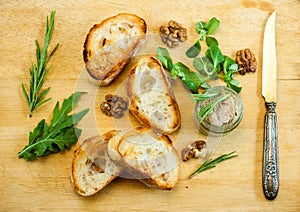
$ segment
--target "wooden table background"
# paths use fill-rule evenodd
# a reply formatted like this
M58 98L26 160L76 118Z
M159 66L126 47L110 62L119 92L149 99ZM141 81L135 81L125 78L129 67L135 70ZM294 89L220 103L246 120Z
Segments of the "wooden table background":
M61 211L65 210L76 211L197 211L300 211L300 146L297 142L300 136L300 115L299 111L300 75L299 67L300 47L300 0L273 1L269 0L262 1L248 0L235 1L231 0L214 1L208 0L197 1L189 0L116 1L107 0L97 1L93 0L85 1L72 0L68 1L12 1L0 0L0 7L0 56L0 101L0 211ZM199 20L207 20L216 15L221 21L221 25L215 35L219 41L223 53L233 56L236 50L248 47L254 51L259 65L256 73L237 77L243 86L241 96L244 100L245 112L243 120L236 130L223 137L215 156L235 150L240 157L220 164L216 168L198 175L191 180L185 178L196 166L182 164L180 181L172 191L151 190L135 180L117 179L93 197L82 197L74 193L70 183L70 172L73 153L75 146L70 150L30 162L17 158L17 154L28 142L28 134L42 118L50 119L52 109L56 101L61 101L75 91L77 81L84 67L82 56L83 44L88 31L95 23L120 12L132 12L146 19L150 33L158 33L158 27L171 19L176 20L188 28L189 38L187 43L191 44L197 37L193 26ZM280 186L278 197L273 201L266 200L262 192L261 177L263 137L264 102L261 96L261 60L263 32L266 21L273 10L277 11L276 29L278 64L278 107ZM28 118L28 107L21 90L21 83L29 83L28 69L35 58L35 38L43 42L46 15L50 15L51 10L56 10L56 23L51 46L58 42L60 46L50 63L54 65L46 81L45 86L52 86L49 95L53 100L37 110L32 118ZM107 119L97 120L103 131L108 130ZM89 129L87 125L81 126L84 131ZM179 92L177 98L187 94Z

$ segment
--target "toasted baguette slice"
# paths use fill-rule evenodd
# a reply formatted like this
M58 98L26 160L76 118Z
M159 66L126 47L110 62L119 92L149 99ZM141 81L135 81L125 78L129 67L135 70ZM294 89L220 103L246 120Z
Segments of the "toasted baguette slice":
M86 38L84 45L83 57L86 64L86 68L91 77L100 81L100 86L104 86L109 84L118 76L128 63L130 59L144 42L146 37L147 30L147 26L145 21L137 15L125 13L121 13L117 15L106 19L99 24L95 24L90 30Z
M170 138L166 135L155 135L150 129L139 127L127 133L120 139L118 143L111 146L116 150L114 152L119 154L118 160L131 176L132 177L139 180L149 187L153 187L168 190L172 189L178 183L179 167L178 168L179 160L177 152L173 146Z
M180 123L181 121L179 108L167 77L161 64L155 57L146 57L141 59L129 74L127 90L130 101L129 110L141 123L155 130L161 131L165 133L171 133L180 127Z
M72 168L71 181L75 192L83 196L90 196L98 192L107 185L121 173L121 167L120 167L111 161L107 153L107 147L108 141L114 137L116 132L112 131L107 133L102 136L98 136L92 137L84 141L80 147L75 150L72 164Z

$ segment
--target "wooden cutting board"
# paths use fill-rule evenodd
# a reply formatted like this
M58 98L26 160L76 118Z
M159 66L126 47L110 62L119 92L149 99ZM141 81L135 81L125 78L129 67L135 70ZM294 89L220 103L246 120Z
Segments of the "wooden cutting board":
M299 110L300 76L299 71L300 39L300 2L295 0L279 1L262 0L256 1L252 0L194 1L190 0L176 1L159 0L145 1L113 1L109 0L97 1L37 1L31 0L25 1L0 1L0 41L1 45L0 52L0 98L1 102L0 113L0 211L9 211L162 211L300 211L300 162L299 158L300 116ZM243 86L241 96L244 102L245 112L242 122L236 130L221 138L215 156L236 150L239 157L222 163L212 170L202 173L190 180L186 178L200 163L196 160L180 164L180 181L172 191L163 191L148 188L136 180L128 179L117 179L93 197L82 197L75 194L70 183L70 175L73 152L92 129L96 129L94 133L104 132L117 124L101 114L98 106L105 94L119 87L126 75L122 75L111 87L100 90L92 85L87 85L86 89L92 89L95 95L91 102L84 102L93 109L94 123L83 122L79 124L84 133L77 144L70 150L29 162L17 158L17 154L28 142L28 134L42 118L50 121L52 108L57 101L61 101L83 85L80 80L85 71L82 56L83 44L87 33L93 25L108 17L121 12L134 13L144 18L148 25L150 38L157 36L159 26L166 23L171 19L179 22L188 29L188 41L175 51L179 55L198 38L194 30L195 23L200 20L206 21L215 16L222 22L215 35L224 54L234 57L236 50L250 47L258 59L258 69L256 73L235 76ZM278 197L273 201L266 200L262 192L261 177L263 137L264 102L261 96L261 65L262 39L265 23L272 10L277 10L277 20L278 90L278 105L280 184ZM52 10L56 10L56 20L52 43L52 47L59 41L60 46L50 63L54 66L45 83L45 87L51 86L48 96L54 98L35 112L32 118L28 118L28 107L21 90L21 83L28 83L29 77L28 72L31 62L35 60L35 38L42 43L45 29L45 18ZM182 130L173 135L179 149L179 141L191 142L196 138L208 139L197 132L190 118L192 112L188 105L182 104L183 124ZM175 82L176 98L183 102L187 98L188 92L182 88L180 82ZM155 51L157 43L148 43ZM175 55L176 60L180 60L184 57Z

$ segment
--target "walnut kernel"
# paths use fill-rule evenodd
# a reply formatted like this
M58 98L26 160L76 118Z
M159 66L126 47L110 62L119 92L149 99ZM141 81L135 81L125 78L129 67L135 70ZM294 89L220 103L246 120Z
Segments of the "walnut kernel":
M170 20L167 25L164 25L159 28L161 39L168 47L172 48L178 46L179 42L183 42L187 40L187 29L182 27L182 25L177 22L173 20Z
M257 62L254 53L250 50L252 49L247 48L242 50L237 51L236 56L236 61L238 65L239 71L240 74L243 75L247 73L248 72L255 72L257 68Z
M100 108L103 113L108 116L112 116L116 118L121 118L124 114L124 113L128 108L128 103L121 97L116 95L108 94L105 97L105 101L100 104Z
M206 142L202 140L198 140L190 144L182 150L181 154L183 162L184 161L186 161L193 157L197 158L200 157L204 158L206 155L207 151L206 146Z

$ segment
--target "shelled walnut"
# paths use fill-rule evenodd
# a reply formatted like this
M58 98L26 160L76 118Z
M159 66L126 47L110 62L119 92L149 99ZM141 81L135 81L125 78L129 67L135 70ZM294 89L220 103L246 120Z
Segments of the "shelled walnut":
M168 47L172 48L178 46L179 42L183 42L187 40L187 29L182 27L182 25L175 21L171 20L170 20L167 25L162 25L159 30L160 31L160 35L162 40Z
M243 75L247 73L248 72L255 72L257 68L257 62L254 53L248 48L245 49L237 51L236 56L236 61L238 65L239 71L240 74Z
M112 116L116 118L121 118L124 114L124 113L128 108L128 103L121 97L116 95L108 94L105 97L105 101L100 104L100 108L103 113L108 116Z
M206 146L206 142L202 140L198 140L190 144L181 151L182 160L184 161L188 161L189 159L193 157L198 158L201 156L203 159L206 155L207 151Z

